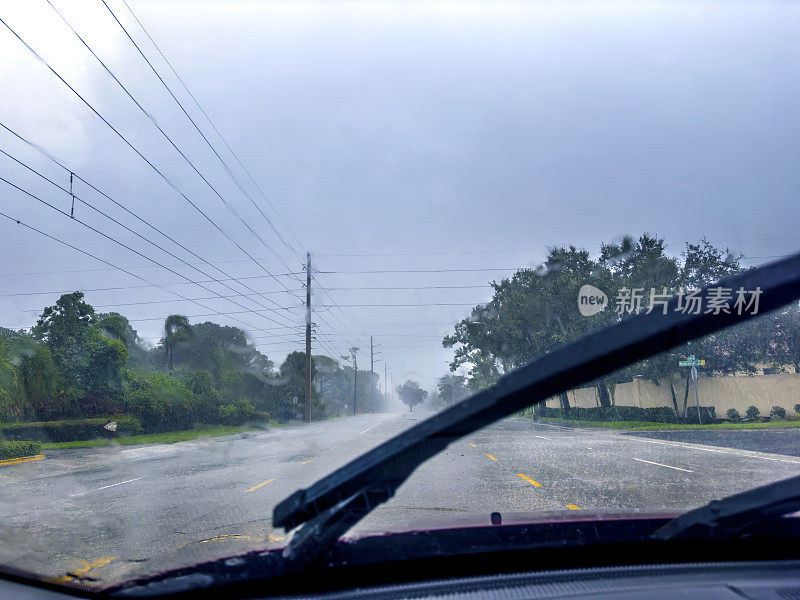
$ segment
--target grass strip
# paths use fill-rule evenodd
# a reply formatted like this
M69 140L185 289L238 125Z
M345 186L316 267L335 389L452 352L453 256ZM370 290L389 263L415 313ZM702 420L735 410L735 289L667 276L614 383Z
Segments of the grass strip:
M214 427L148 434L143 434L131 436L124 436L112 439L100 439L54 443L45 443L41 445L44 450L73 448L97 447L113 445L165 444L169 444L192 440L203 437L217 437L257 430L259 428L248 426L237 427L233 426L218 426Z

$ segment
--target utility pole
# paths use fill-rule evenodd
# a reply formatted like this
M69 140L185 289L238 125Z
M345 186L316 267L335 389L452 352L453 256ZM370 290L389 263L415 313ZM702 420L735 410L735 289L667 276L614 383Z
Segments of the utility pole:
M356 415L356 401L357 379L357 353L359 348L355 347L351 347L350 350L353 362L354 379L353 384L353 415Z
M72 200L70 215L71 218L74 218L74 210L75 198L73 190L73 178L74 174L70 171L70 193Z
M311 392L312 388L311 347L311 265L310 252L307 252L306 274L307 272L306 291L306 337L305 342L306 346L306 391L304 411L304 422L309 423L311 419Z
M375 389L374 380L374 353L373 338L374 337L370 336L370 407L374 412L374 387Z

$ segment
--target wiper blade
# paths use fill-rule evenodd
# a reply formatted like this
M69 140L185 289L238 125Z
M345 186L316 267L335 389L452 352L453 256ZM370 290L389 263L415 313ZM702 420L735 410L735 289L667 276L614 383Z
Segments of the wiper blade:
M755 316L749 313L692 314L680 312L676 296L667 304L667 313L639 314L579 339L504 376L495 385L445 410L387 441L326 476L309 487L295 492L276 505L273 511L273 524L288 531L306 522L309 531L303 530L293 537L285 552L286 558L311 559L320 554L341 535L343 528L352 526L378 505L388 500L417 467L456 440L518 411L633 363ZM791 257L723 280L714 286L705 287L700 294L706 299L712 287L752 290L761 289L759 315L777 309L800 297L800 253Z
M651 535L652 539L662 541L693 537L699 535L706 537L731 537L738 536L757 526L767 518L782 516L800 511L800 475L759 487L719 500L715 500L706 505L688 512L668 522Z

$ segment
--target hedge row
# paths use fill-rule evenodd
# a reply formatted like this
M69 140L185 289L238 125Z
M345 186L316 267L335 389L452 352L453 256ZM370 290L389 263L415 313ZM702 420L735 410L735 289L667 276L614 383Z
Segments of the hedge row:
M0 441L0 460L4 460L25 457L40 454L41 450L41 444L37 442L25 441Z
M664 423L678 423L679 421L676 417L674 411L668 407L642 408L629 406L614 406L610 407L594 407L590 408L570 407L567 420L596 421L604 422L619 421L640 421ZM716 418L714 407L700 406L703 422L714 422ZM563 410L549 407L544 410L544 416L548 418L564 419ZM687 422L697 422L697 407L687 407Z
M122 435L132 435L140 433L142 429L138 419L128 416L121 416L109 418L99 418L38 422L0 424L0 435L10 440L25 440L41 442L60 442L79 441L100 438L113 438ZM109 430L104 427L111 421L116 421L117 425L116 431Z

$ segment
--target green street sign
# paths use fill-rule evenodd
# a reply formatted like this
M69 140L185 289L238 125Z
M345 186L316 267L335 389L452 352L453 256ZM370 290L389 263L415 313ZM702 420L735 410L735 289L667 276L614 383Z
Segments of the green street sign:
M679 367L690 367L705 366L705 360L701 360L695 359L694 355L690 355L684 360L679 361Z

